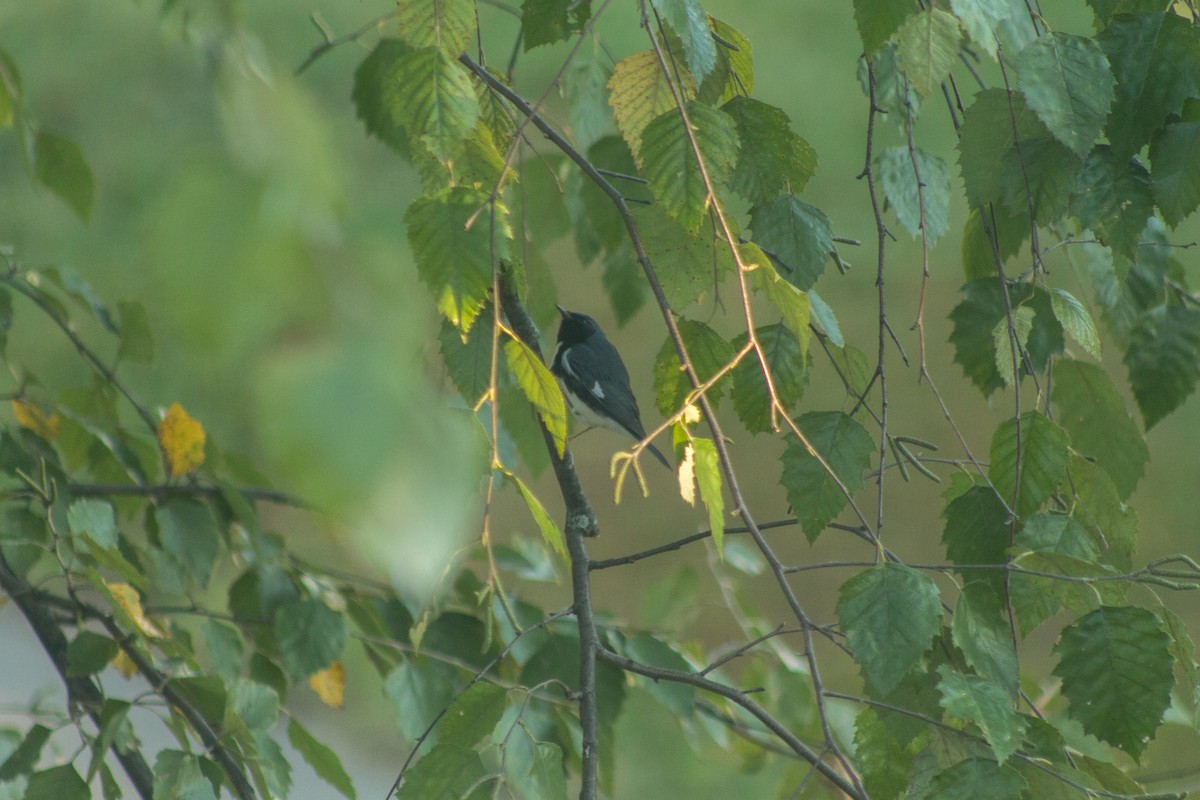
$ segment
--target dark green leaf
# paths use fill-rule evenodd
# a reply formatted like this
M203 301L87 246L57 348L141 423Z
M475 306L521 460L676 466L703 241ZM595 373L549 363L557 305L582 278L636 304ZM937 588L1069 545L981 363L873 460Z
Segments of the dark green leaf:
M1072 153L1068 147L1057 140L1046 136L1022 140L1019 147L1011 148L1002 159L1001 185L1005 209L1020 228L1021 238L1015 241L1017 246L1029 233L1030 197L1033 211L1039 221L1046 222L1058 219L1066 214L1083 166L1083 160ZM985 257L989 274L995 271L991 252L989 247ZM1002 219L996 223L1003 237L1008 219ZM1009 223L1008 228L1017 227Z
M920 236L923 228L930 246L937 242L947 229L949 219L950 173L941 159L917 147L911 153L907 147L893 147L882 151L876 160L875 168L888 202L901 225L914 237Z
M393 63L385 79L390 85L385 96L395 121L426 147L434 157L444 161L452 157L466 138L475 128L481 112L469 71L444 49L430 46L400 54Z
M1018 141L1049 136L1049 132L1032 110L1027 107L1022 96L1017 94L1010 95L1002 89L983 90L977 94L974 102L965 112L958 146L960 167L965 186L968 202L972 208L1002 199L1005 176L1012 167L1006 156Z
M1030 235L1030 222L1026 203L1022 193L1018 212L1011 211L1007 203L990 205L982 210L977 208L969 213L963 232L962 251L964 275L968 281L990 278L995 279L997 272L997 249L1000 266L1016 254ZM1023 177L1017 175L1019 192L1025 192L1026 185ZM1074 191L1075 183L1073 176L1068 191ZM1054 143L1054 147L1063 148L1060 144Z
M288 739L291 744L313 768L317 775L334 787L340 793L351 800L355 800L356 794L352 783L335 752L314 738L296 719L292 717L288 729Z
M1022 414L1019 420L1008 419L998 426L992 440L988 474L997 491L1021 517L1038 509L1056 489L1065 476L1068 462L1068 439L1066 433L1055 423L1040 412L1030 411Z
M117 654L119 648L117 642L107 636L86 630L81 630L69 644L67 650L67 675L75 677L91 675L104 669Z
M980 582L974 581L965 586L955 606L951 628L954 643L962 651L967 663L994 686L1004 691L1010 700L1017 696L1019 675L1017 654L1014 648L1009 622L999 594Z
M953 15L930 4L918 14L907 18L897 33L897 48L902 70L918 93L924 98L928 98L948 75L957 56L961 35L958 21Z
M1104 543L1105 548L1101 555L1101 562L1113 566L1122 571L1130 571L1137 527L1137 515L1133 507L1123 501L1116 486L1101 465L1077 456L1072 461L1070 468L1071 484L1074 493L1072 515L1089 533L1097 541Z
M492 264L507 257L509 233L506 209L498 204L490 206L497 218L492 222L488 194L457 186L436 195L419 198L407 210L405 220L408 226L408 238L421 280L428 286L442 315L463 332L469 331L476 317L484 307L492 282Z
M822 211L791 194L784 194L771 201L754 206L751 210L751 225L756 243L779 260L780 273L801 290L809 290L826 268L833 246L831 224Z
M1027 44L1037 38L1038 32L1035 28L1024 0L950 0L951 9L961 21L973 43L994 59L998 59L998 48L1002 47L1010 58L1022 51Z
M1178 407L1193 392L1200 373L1200 309L1180 306L1160 306L1142 315L1133 329L1124 362L1129 371L1130 384L1147 429L1152 427Z
M476 10L472 0L399 0L396 13L396 21L402 37L413 48L436 47L450 56L457 56L476 41Z
M1117 82L1116 97L1105 129L1116 153L1127 157L1140 150L1169 116L1180 111L1186 98L1194 94L1200 79L1200 29L1175 13L1148 13L1115 16L1097 38L1107 55Z
M190 676L169 679L166 684L168 689L179 695L184 701L198 712L216 729L220 729L223 725L227 700L227 692L223 681L217 676Z
M744 96L736 96L721 108L735 120L740 147L736 166L731 179L731 187L752 203L765 202L784 192L799 194L817 169L817 154L810 144L792 131L790 120L785 112L775 106Z
M104 500L96 499L80 499L72 502L68 509L67 520L72 533L78 535L86 534L99 547L109 549L116 547L118 542L118 534L112 505Z
M694 78L700 82L713 70L717 59L716 45L704 9L697 0L652 0L652 4L657 13L666 21L680 38L688 68Z
M1130 258L1135 257L1141 235L1153 210L1150 177L1146 169L1137 159L1121 158L1110 147L1101 145L1092 151L1078 177L1075 193L1070 202L1070 213L1079 219L1080 226L1094 230L1101 242L1111 247L1115 252Z
M926 576L903 565L886 562L862 572L847 581L840 589L837 614L857 662L874 688L884 694L892 690L908 672L916 666L940 629L942 615L937 585Z
M201 586L206 585L220 548L220 541L211 509L207 504L188 498L173 498L155 507L155 517L162 547L182 565L187 573Z
M913 760L913 754L896 741L884 725L875 709L868 707L859 712L855 720L855 732L854 739L855 751L854 762L861 774L869 796L877 800L895 800L908 784L908 779Z
M422 757L405 775L405 780L397 794L398 800L458 800L462 798L474 800L478 797L490 796L490 790L485 794L480 791L488 787L478 783L486 774L483 763L475 750L450 743L443 743L437 745ZM472 786L476 786L476 791L468 793Z
M34 144L34 155L35 173L40 182L71 207L74 212L84 221L88 220L94 197L94 183L92 173L78 144L73 140L43 130L37 132Z
M1103 606L1078 620L1064 630L1054 649L1060 660L1053 673L1063 679L1062 692L1070 702L1069 715L1081 724L1086 732L1120 748L1136 758L1143 752L1170 703L1170 692L1174 682L1170 637L1162 631L1160 619L1152 611L1132 606Z
M908 16L916 10L915 4L906 0L854 0L854 16L867 56L872 56L900 27Z
M1152 187L1154 198L1166 222L1173 227L1177 226L1200 205L1200 122L1187 122L1169 125L1153 140L1151 149L1152 177Z
M799 518L806 537L812 542L848 503L849 499L826 469L827 464L851 496L863 483L863 475L870 465L875 445L870 436L856 420L841 412L809 412L796 419L797 424L825 465L818 461L797 438L791 437L782 456L783 470L781 480L793 509Z
M465 341L459 329L447 320L443 320L439 337L440 348L450 379L468 405L474 406L489 388L491 376L492 327L486 318L479 323L472 325Z
M692 136L677 109L671 109L650 121L644 129L639 157L646 177L656 199L666 212L686 230L695 233L705 217L712 201L693 145L693 139L703 159L703 164L714 192L724 185L738 154L738 137L733 120L721 110L692 101L686 107Z
M40 724L34 724L29 730L16 748L0 766L0 781L10 780L20 775L27 775L31 773L38 762L43 748L49 739L52 732L49 728Z
M979 758L972 758L960 762L936 774L930 782L927 790L922 796L922 800L962 800L967 797L973 800L1019 800L1025 787L1025 782L1019 773L1009 767L1004 767L991 760Z
M694 667L676 650L668 643L657 637L646 634L638 634L622 638L622 652L630 658L640 663L685 673L694 673ZM674 714L683 719L693 718L696 713L696 697L695 688L687 684L668 681L657 681L639 678L645 689Z
M507 701L507 691L500 687L482 680L457 695L437 725L438 742L471 749L482 738L490 735L504 713Z
M304 678L328 666L340 655L348 634L345 617L316 598L284 604L274 612L273 628L280 650L280 655L284 666L294 679Z
M943 664L938 670L941 677L939 688L942 695L942 705L950 716L967 721L974 721L980 728L998 762L1002 764L1020 747L1025 729L1024 721L1013 708L1013 701L1008 691L999 684L983 678L962 674Z
M715 105L723 104L736 97L747 96L752 92L755 84L752 43L740 31L728 24L709 16L709 23L717 40L717 60L714 69L703 81L698 91L698 100Z
M1060 423L1070 435L1071 447L1077 453L1093 459L1108 473L1123 499L1127 499L1143 476L1149 453L1146 443L1107 372L1100 366L1068 359L1060 359L1055 363L1052 396Z
M566 39L581 30L591 16L590 0L523 0L521 8L521 30L523 47L527 51L544 44L549 44Z
M417 658L403 661L386 677L383 694L391 701L402 737L411 740L416 739L433 720L440 711L451 703L456 688L452 676L443 665L425 659Z
M963 288L964 298L949 315L955 326L949 340L955 347L955 362L963 366L964 372L987 397L1003 386L1003 378L997 369L994 333L997 326L1007 317L1003 287L993 278L971 281ZM1031 297L1027 283L1008 287L1008 301L1014 309L1028 303L1034 310L1033 325L1028 338L1026 354L1029 361L1023 366L1038 371L1044 368L1049 357L1062 351L1064 345L1061 326L1054 315L1047 291L1037 286Z
M1099 555L1099 549L1085 529L1073 518L1064 514L1050 513L1043 513L1031 516L1024 520L1020 531L1015 538L1014 545L1020 549L1026 549L1037 552L1067 555L1085 561L1094 561Z
M119 301L117 305L119 322L120 342L118 350L118 358L144 364L152 362L154 358L154 344L149 317L142 303L135 301Z
M990 486L974 486L950 502L943 513L945 524L942 540L948 557L952 562L962 565L1000 565L1004 563L1009 542L1010 514L1003 501ZM1002 576L970 569L959 574L967 581L984 581L999 589L1003 583Z
M235 628L215 620L209 619L201 623L200 630L206 645L209 663L216 673L227 679L241 675L244 648L242 637Z
M396 62L411 51L410 47L401 40L393 38L382 38L355 71L352 98L357 116L363 123L368 133L374 136L406 158L410 158L411 150L407 132L391 110L395 102L394 96L400 87L390 77Z
M703 322L681 317L676 322L688 352L689 357L700 381L707 381L735 355L734 347ZM665 417L677 412L693 387L682 369L672 338L667 337L657 355L654 367L654 388L656 409ZM716 407L729 381L724 380L714 384L705 395Z
M1086 154L1099 134L1113 102L1114 79L1103 50L1090 38L1059 32L1054 32L1040 37L1019 53L1016 62L1018 73L1017 83L1028 104L1055 137L1081 158Z
M766 366L770 373L776 396L786 413L799 402L807 379L807 356L800 341L788 326L781 324L758 327L756 336L761 345ZM755 352L751 350L733 370L732 399L739 418L752 434L771 430L773 417L771 397L763 366ZM747 337L742 334L732 348L739 351L746 342Z
M567 633L551 635L525 664L520 675L521 684L528 686L537 685L549 680L557 680L573 689L579 685L580 646L578 636ZM602 661L597 665L596 678L597 702L599 721L602 726L611 725L619 716L626 694L624 672Z
M710 224L702 224L697 231L690 233L658 206L634 207L633 214L642 237L643 245L657 272L664 292L673 308L679 311L711 294L726 275L734 270L729 246Z
M90 800L91 794L86 784L71 763L31 774L24 796L26 800ZM174 796L163 795L164 800L174 800ZM215 800L215 796L210 792L209 796ZM160 797L156 789L155 798ZM203 800L200 796L195 800Z

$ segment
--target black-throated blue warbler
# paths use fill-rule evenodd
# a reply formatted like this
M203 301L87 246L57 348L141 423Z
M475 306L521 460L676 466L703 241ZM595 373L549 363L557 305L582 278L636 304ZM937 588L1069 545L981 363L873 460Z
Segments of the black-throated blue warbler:
M582 313L572 312L557 306L562 318L558 332L557 345L550 370L556 376L572 413L586 425L604 427L640 441L646 436L635 397L632 392L628 372L618 352L604 334L594 319ZM647 449L670 470L670 463L653 444L647 442Z

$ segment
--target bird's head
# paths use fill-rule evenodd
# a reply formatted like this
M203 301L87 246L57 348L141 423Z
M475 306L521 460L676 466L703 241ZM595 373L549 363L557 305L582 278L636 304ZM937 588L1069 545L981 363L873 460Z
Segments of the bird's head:
M558 305L557 307L562 317L557 337L558 343L569 346L589 340L592 336L600 333L599 327L595 320L589 316L581 313L569 311Z

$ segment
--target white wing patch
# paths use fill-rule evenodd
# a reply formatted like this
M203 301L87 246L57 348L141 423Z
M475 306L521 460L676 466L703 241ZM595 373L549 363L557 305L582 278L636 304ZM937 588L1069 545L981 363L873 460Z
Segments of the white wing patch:
M599 381L596 381L591 389L592 394L599 399L604 399L605 395Z

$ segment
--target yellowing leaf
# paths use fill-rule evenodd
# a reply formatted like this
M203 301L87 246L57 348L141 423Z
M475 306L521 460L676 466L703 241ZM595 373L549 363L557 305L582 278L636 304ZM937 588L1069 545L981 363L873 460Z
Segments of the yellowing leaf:
M144 635L152 638L163 639L168 638L167 633L149 618L143 611L137 591L129 583L111 583L106 581L105 585L115 601L139 631Z
M138 672L138 668L129 657L124 650L119 650L110 663L123 677L130 678Z
M167 461L169 473L173 477L192 472L204 463L206 435L202 425L188 414L177 401L169 406L163 419L158 426L157 437Z
M695 449L693 444L689 442L684 448L684 459L680 462L677 476L679 484L681 498L690 505L694 506L696 501L695 470Z
M333 708L341 708L344 703L345 669L340 661L334 661L330 666L311 675L308 680L309 685L317 694L323 703Z
M48 416L36 405L25 400L13 399L11 403L13 412L17 422L23 427L33 432L46 441L51 441L59 434L61 421L59 415L55 412Z

